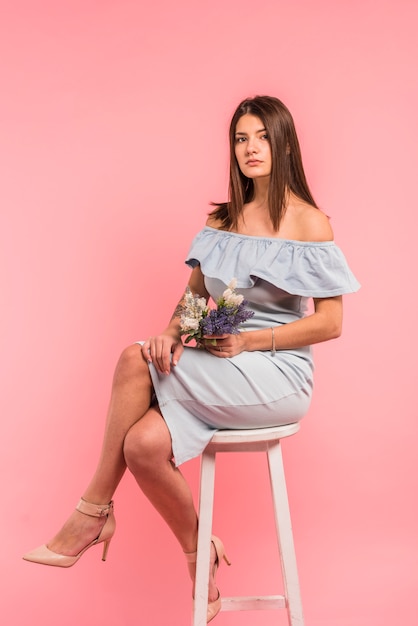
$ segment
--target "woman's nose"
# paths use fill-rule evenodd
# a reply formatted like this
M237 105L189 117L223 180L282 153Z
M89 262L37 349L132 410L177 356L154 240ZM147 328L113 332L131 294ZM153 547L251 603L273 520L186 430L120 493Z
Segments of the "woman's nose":
M257 149L256 146L255 142L253 140L249 139L247 143L247 152L248 154L252 154L256 152Z

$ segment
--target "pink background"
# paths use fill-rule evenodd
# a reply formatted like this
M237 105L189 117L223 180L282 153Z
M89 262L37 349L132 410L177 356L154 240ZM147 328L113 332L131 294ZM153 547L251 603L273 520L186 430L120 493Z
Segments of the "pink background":
M384 626L415 623L418 609L417 543L416 376L417 325L409 317L416 312L417 42L417 4L413 0L307 1L264 0L263 4L240 0L182 1L74 0L2 1L0 28L1 221L0 228L2 399L1 621L8 626L39 624L46 626L119 626L189 624L191 606L189 582L180 549L128 475L116 496L118 527L106 565L100 561L101 551L93 548L70 570L34 566L21 560L21 554L52 536L75 505L97 458L114 362L123 346L163 329L186 283L188 271L182 264L192 236L204 223L209 201L226 198L227 127L232 110L242 98L259 93L280 96L294 114L314 196L331 218L337 239L363 286L359 294L345 298L345 330L341 340L316 347L316 399L299 435L286 443L285 458L307 626ZM226 544L233 567L219 571L221 593L276 593L275 577L278 573L265 462L261 455L219 458L215 528ZM285 624L284 615L220 614L218 625ZM197 493L198 460L183 467Z

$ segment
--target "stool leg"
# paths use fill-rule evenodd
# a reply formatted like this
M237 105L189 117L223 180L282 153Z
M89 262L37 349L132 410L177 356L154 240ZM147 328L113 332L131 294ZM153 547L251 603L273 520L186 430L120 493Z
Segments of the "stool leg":
M201 466L199 501L199 509L198 513L199 519L197 553L196 574L195 595L192 626L206 626L208 598L209 574L211 540L213 513L215 470L215 452L205 450L202 455Z
M304 623L297 568L289 506L286 485L280 441L268 445L267 452L276 526L284 582L289 624L291 626L303 626Z

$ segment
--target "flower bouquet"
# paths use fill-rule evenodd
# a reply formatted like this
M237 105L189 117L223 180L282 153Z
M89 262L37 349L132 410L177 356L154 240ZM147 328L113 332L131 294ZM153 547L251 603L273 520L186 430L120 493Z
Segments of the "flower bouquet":
M216 302L217 309L210 309L207 304L205 299L193 294L188 286L186 289L183 308L180 320L180 328L181 335L188 335L184 342L187 344L193 339L198 341L204 337L213 335L234 334L240 334L239 326L252 317L254 312L246 308L247 302L241 294L236 293L236 278L232 279L227 288ZM216 346L216 340L212 341Z

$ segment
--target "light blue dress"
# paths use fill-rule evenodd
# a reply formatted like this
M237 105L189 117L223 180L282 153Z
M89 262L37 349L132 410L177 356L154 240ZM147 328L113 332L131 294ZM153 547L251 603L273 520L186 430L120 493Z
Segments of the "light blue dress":
M187 346L177 365L168 376L159 374L151 363L150 370L158 404L171 434L175 464L179 465L201 453L215 432L220 429L269 427L298 421L308 412L313 384L313 363L310 346L289 350L278 350L273 357L270 350L241 353L231 358L218 358L203 350ZM232 278L237 278L237 292L243 294L255 316L245 323L242 332L280 325L302 318L306 313L308 298L326 298L356 291L360 286L348 266L343 254L333 241L319 242L304 242L274 238L248 236L205 227L193 240L186 262L192 268L200 265L208 291L214 300L218 299Z

